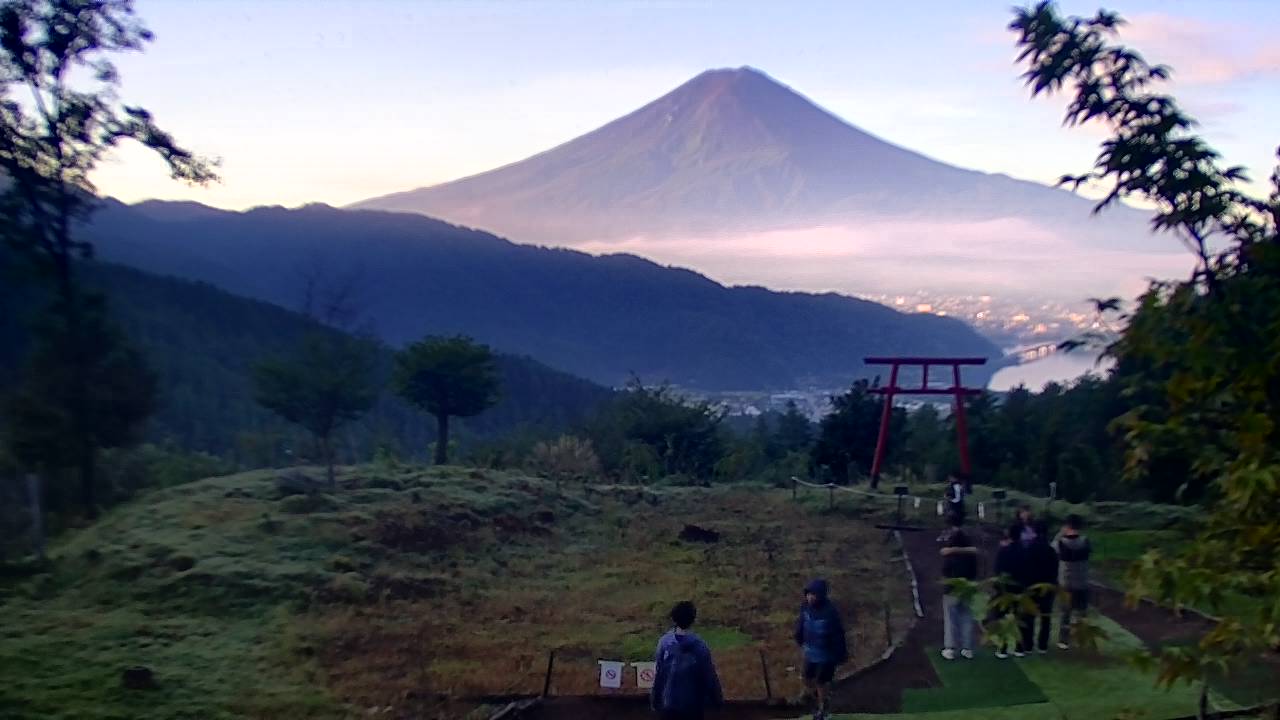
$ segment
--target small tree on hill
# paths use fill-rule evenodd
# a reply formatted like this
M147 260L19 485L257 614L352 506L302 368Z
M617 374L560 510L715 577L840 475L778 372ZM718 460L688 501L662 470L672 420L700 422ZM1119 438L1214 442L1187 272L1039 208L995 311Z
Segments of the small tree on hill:
M307 335L294 355L263 360L255 368L254 377L258 402L284 419L302 426L312 435L326 467L329 488L335 487L333 432L341 426L362 416L374 405L378 395L373 381L377 351L371 342L331 332L317 330Z
M94 395L101 368L115 364L124 351L122 339L106 346L100 299L84 294L73 271L77 260L92 256L92 245L74 237L74 228L92 209L96 201L89 176L105 155L122 141L133 140L161 155L175 178L200 183L216 179L209 164L178 146L142 108L120 104L117 98L118 75L108 56L113 53L139 51L152 36L135 18L131 0L3 0L0 4L0 241L20 251L51 283L57 299L47 311L56 317L60 338L47 347L61 348L59 379L65 386L48 388L51 375L26 381L28 389L47 388L44 411L27 417L27 423L47 418L52 424L37 433L47 436L65 434L65 453L59 463L78 467L86 512L96 514L94 465L99 441L116 431L111 425L127 425L126 419L97 414L112 403Z
M1142 402L1117 422L1126 435L1128 474L1142 477L1154 452L1173 445L1187 453L1193 477L1207 484L1206 517L1192 541L1172 552L1149 552L1130 574L1132 597L1149 596L1174 607L1195 606L1221 615L1221 621L1193 647L1163 647L1155 656L1163 683L1186 680L1201 683L1201 717L1207 712L1207 679L1213 671L1232 670L1280 644L1280 487L1280 327L1280 169L1272 175L1272 193L1266 201L1239 192L1243 169L1221 167L1218 154L1191 130L1196 126L1171 97L1152 91L1171 71L1147 63L1133 50L1112 42L1120 17L1104 11L1091 18L1063 18L1050 2L1017 11L1013 24L1033 94L1068 92L1067 124L1098 122L1110 131L1091 173L1063 179L1068 183L1100 182L1109 189L1098 209L1130 196L1155 205L1154 227L1176 237L1193 253L1199 265L1188 281L1154 283L1125 322L1124 334L1110 347L1128 392Z
M461 336L448 338L429 338L411 345L396 355L394 381L398 393L408 401L434 416L437 421L437 436L434 460L439 465L446 464L449 435L449 417L474 417L497 402L500 384L497 368L490 348Z

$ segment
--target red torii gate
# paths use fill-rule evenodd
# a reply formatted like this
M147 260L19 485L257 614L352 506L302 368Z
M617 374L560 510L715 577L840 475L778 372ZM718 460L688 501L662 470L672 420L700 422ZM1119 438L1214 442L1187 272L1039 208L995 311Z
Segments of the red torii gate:
M890 378L887 386L872 388L870 392L884 395L884 402L871 476L872 487L877 487L888 438L892 406L895 395L949 395L954 397L958 448L960 457L961 470L967 475L971 472L964 397L982 394L982 388L965 388L961 381L960 367L966 365L970 366L985 365L986 358L866 357L863 361L868 365L891 365ZM917 388L898 388L898 374L901 366L923 367L921 386ZM929 371L932 366L951 366L953 383L949 388L929 388Z

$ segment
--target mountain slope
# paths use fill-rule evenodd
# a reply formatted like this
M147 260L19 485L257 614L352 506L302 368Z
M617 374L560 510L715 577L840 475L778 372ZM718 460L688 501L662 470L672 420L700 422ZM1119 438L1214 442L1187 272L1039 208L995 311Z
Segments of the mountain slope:
M104 264L85 267L87 281L107 293L114 317L144 353L159 379L160 404L147 433L152 440L227 456L255 452L277 453L303 439L300 432L254 402L251 366L265 356L291 352L303 335L318 328L313 322L296 313L262 302L238 297L208 285L162 277L124 267ZM491 436L529 426L551 431L585 419L610 393L606 388L552 369L528 358L501 354L497 361L503 385L499 404L478 416L461 420L462 437ZM384 392L373 412L338 434L339 451L344 460L369 459L377 445L387 445L407 455L423 455L434 436L434 421L395 398L385 387L391 352L383 348L380 359ZM26 341L24 316L42 304L32 287L7 282L0 291L0 370L10 371L20 362ZM239 457L247 463L281 462L285 457ZM3 379L13 375L7 371L0 376L0 396L6 387Z
M710 70L630 114L560 146L511 165L444 184L366 200L354 207L421 213L487 229L525 241L569 246L612 239L680 233L713 233L838 224L880 218L980 221L1017 216L1048 227L1088 219L1091 203L1068 192L1010 178L957 168L883 141L838 118L755 69ZM1150 247L1142 215L1120 208L1103 223L1076 227L1073 236L1081 245L1100 247Z
M103 258L158 273L208 282L231 292L284 306L296 306L305 293L304 269L320 266L355 278L356 298L382 338L395 346L428 334L466 333L507 352L528 355L552 366L608 385L622 384L631 374L703 389L789 388L810 384L836 388L868 372L860 360L869 353L964 354L998 357L998 349L964 324L947 318L902 314L877 304L832 294L778 293L751 287L727 288L689 270L666 268L630 255L602 256L514 244L494 236L413 215L310 206L298 209L261 208L246 212L163 212L153 203L141 210L109 201L86 230Z

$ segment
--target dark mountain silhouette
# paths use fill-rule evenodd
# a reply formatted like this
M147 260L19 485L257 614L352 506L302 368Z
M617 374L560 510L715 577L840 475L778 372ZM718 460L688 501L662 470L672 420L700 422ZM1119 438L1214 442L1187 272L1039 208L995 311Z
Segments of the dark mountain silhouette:
M868 373L860 358L869 353L966 354L996 357L1000 351L965 324L948 318L902 314L877 304L834 294L779 293L756 287L727 288L695 273L624 255L601 256L515 244L491 235L411 214L343 210L317 205L290 210L271 206L240 213L149 203L140 208L108 201L85 230L102 258L153 272L203 281L240 295L295 308L305 293L307 270L317 267L354 280L355 298L382 338L395 346L428 334L465 333L506 352L528 355L551 366L606 384L619 385L633 372L644 379L707 389L761 389L816 384L835 388Z
M280 462L285 457L245 458L241 441L247 437L259 448L310 448L305 434L258 405L254 399L252 366L264 357L292 352L305 334L321 330L314 321L278 306L229 294L210 285L163 277L117 265L96 263L83 266L85 280L108 295L113 316L144 354L159 380L159 404L147 430L151 440L256 462ZM611 394L609 389L548 367L524 356L498 355L497 362L503 385L498 404L476 417L459 419L460 441L495 436L534 427L547 433L584 421ZM343 429L337 438L340 455L347 460L369 459L378 445L389 446L406 455L425 457L435 434L435 420L401 401L385 387L391 363L389 348L378 353L383 395L368 416ZM27 348L29 314L44 306L41 291L33 283L0 282L0 397L4 394ZM0 278L14 280L5 251L0 247Z
M840 225L884 218L956 222L1020 218L1047 229L1072 224L1072 238L1080 247L1153 248L1142 214L1122 207L1097 223L1088 223L1092 202L1065 191L1007 177L957 168L880 140L828 112L755 69L710 70L634 112L560 146L511 165L444 184L366 200L353 207L420 213L505 234L524 242L567 245L629 237Z

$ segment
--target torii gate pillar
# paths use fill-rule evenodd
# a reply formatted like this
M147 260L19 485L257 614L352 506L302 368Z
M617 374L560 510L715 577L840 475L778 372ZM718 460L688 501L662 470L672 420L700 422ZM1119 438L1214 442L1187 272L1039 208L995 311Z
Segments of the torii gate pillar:
M871 388L870 392L884 395L884 401L871 475L871 487L877 487L887 446L893 401L896 395L949 395L954 396L957 440L961 469L966 475L971 474L971 462L969 454L967 420L965 413L965 397L982 394L983 389L963 387L960 366L984 365L987 358L868 357L863 360L868 365L887 365L891 367L889 383L886 387ZM952 370L952 386L943 388L931 388L929 381L929 371L932 366L950 366ZM898 386L899 370L903 366L922 367L921 386L903 388Z

